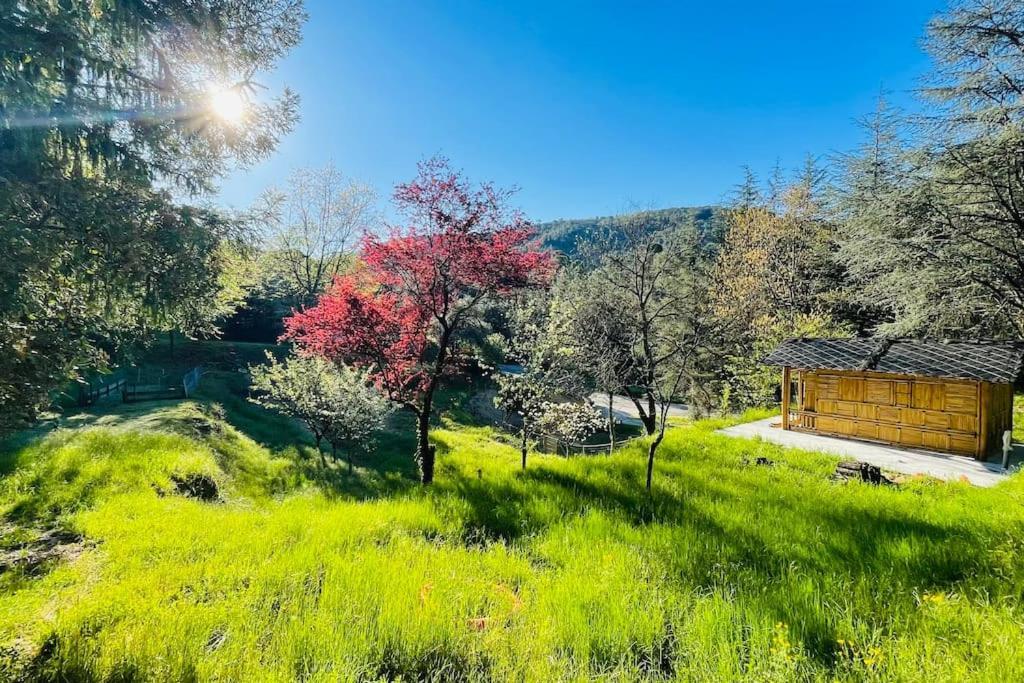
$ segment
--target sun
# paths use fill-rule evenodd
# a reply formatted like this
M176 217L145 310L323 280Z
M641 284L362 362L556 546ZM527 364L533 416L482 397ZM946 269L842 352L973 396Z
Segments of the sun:
M212 113L223 122L230 124L237 124L244 118L247 108L247 101L236 88L211 89L209 97L209 106Z

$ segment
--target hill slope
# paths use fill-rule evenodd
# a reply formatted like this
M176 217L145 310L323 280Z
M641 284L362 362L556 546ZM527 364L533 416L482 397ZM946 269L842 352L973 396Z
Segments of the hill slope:
M719 243L724 235L725 225L725 211L722 207L706 206L704 207L680 207L644 211L646 222L652 232L690 227L694 227L707 243ZM582 219L562 219L539 224L538 233L544 245L571 256L575 252L579 241L585 241L621 220L622 216L608 216Z
M40 545L40 533L59 530L61 552L28 570L23 564L0 573L0 680L480 680L1022 680L1024 624L1019 618L1024 590L1024 480L1019 475L990 490L916 480L893 488L830 481L835 459L715 434L723 420L672 429L662 448L652 495L645 494L643 443L609 457L565 458L533 454L525 472L507 439L451 410L434 436L439 452L438 480L430 490L414 484L407 468L412 440L397 436L349 477L341 466L322 470L302 431L286 420L245 403L237 372L223 370L206 378L199 400L103 408L0 453L0 547L6 555ZM215 481L216 496L203 496L178 481ZM753 464L759 455L775 462L769 467Z

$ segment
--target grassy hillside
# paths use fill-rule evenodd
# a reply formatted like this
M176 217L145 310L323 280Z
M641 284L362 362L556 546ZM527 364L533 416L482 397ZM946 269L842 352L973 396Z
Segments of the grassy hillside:
M24 435L0 456L0 550L5 558L50 546L48 560L8 565L0 575L0 680L566 680L1019 680L1024 678L1021 608L1024 573L1024 482L1018 477L989 490L920 480L889 489L829 480L834 459L716 435L716 420L673 429L665 442L652 496L644 494L642 445L608 457L566 459L533 454L527 472L519 471L517 451L489 429L473 425L452 400L435 439L439 449L438 483L426 491L412 482L408 458L411 442L401 431L384 439L377 457L349 477L342 467L322 471L301 428L245 403L242 376L228 364L208 377L198 401L103 407L64 422L63 428ZM203 500L191 482L214 482L217 491ZM758 455L772 459L773 466L752 465Z
M680 207L654 210L646 212L649 226L652 232L672 230L692 226L710 243L718 243L723 239L725 228L725 214L721 207ZM611 216L582 219L562 219L540 224L537 229L540 237L545 246L569 255L575 253L578 243L587 240L621 220L621 216Z

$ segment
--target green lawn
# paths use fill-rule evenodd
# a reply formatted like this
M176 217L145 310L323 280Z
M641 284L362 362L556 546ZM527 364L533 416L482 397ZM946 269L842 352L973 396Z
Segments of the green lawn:
M342 466L323 472L302 429L245 402L243 377L228 364L206 378L198 401L103 407L64 422L65 428L21 434L0 457L0 549L7 553L55 527L83 538L65 557L0 574L0 680L532 680L1023 680L1024 482L1019 476L990 490L920 480L889 489L829 481L835 459L715 435L715 420L672 429L662 449L652 496L645 493L642 443L611 456L568 459L534 454L525 473L510 442L457 411L459 393L448 395L449 412L435 435L440 457L436 484L426 491L411 481L409 422L401 416L376 457L349 476ZM178 494L175 483L194 472L217 482L220 500L204 502ZM749 464L759 455L776 461L771 467Z

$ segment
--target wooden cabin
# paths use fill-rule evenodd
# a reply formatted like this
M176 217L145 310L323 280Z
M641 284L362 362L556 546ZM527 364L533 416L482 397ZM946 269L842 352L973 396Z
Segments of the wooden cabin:
M972 456L983 459L1002 450L1002 433L1012 429L1013 386L1021 371L1024 348L1020 343L931 341L927 340L827 339L798 338L786 341L766 358L766 364L782 367L782 428Z

